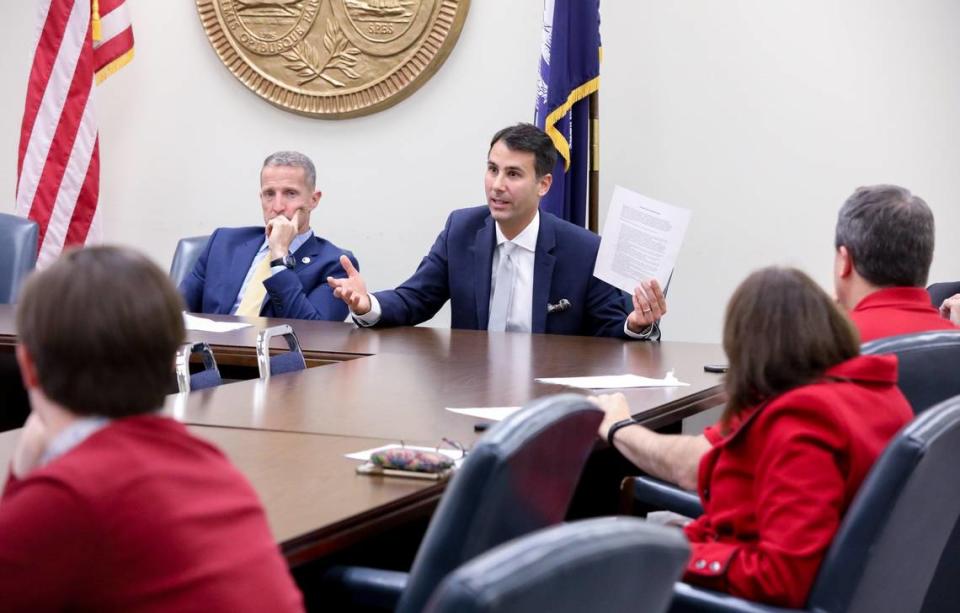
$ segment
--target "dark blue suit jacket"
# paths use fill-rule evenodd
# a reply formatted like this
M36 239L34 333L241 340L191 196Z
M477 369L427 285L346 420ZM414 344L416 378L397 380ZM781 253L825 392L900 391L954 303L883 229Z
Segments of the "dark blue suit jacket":
M453 211L430 251L411 278L395 289L374 293L383 308L379 326L415 325L431 318L449 298L451 304L453 328L485 330L488 325L492 259L496 243L495 223L486 206ZM631 298L625 293L594 277L593 270L601 238L592 233L541 210L534 269L532 315L532 332L628 338L623 331L625 320L632 308ZM548 304L557 304L562 298L571 302L568 310L548 314ZM655 329L650 338L659 338L659 330Z
M346 254L357 268L359 263L351 253L315 235L294 253L296 264L292 270L285 270L269 277L264 283L268 293L260 315L270 317L343 321L349 312L344 302L334 297L331 289L326 282L327 276L342 277L347 276L339 262L339 255ZM191 273L186 276L179 288L189 311L213 314L229 314L255 255L263 243L265 234L264 227L218 228L211 236ZM309 258L309 263L303 263L304 258Z

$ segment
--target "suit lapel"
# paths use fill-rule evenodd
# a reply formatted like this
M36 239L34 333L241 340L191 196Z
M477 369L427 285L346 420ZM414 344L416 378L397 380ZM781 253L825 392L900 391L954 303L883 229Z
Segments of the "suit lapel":
M293 271L297 276L304 287L312 286L314 284L310 282L310 275L318 273L313 267L315 263L318 263L318 257L322 250L322 239L318 239L315 233L292 254L295 261ZM265 300L261 312L261 316L275 316L273 304L270 300ZM304 258L309 258L308 262L303 262Z
M556 242L555 226L550 215L541 212L539 230L535 255L533 289L531 329L533 333L544 333L547 314L547 308L550 292L555 261L554 250Z
M489 307L492 271L491 272L493 252L496 242L495 238L494 219L488 215L483 226L477 232L473 246L474 252L474 282L476 301L477 329L486 330L489 316Z
M309 271L309 267L316 263L321 250L321 242L317 237L315 233L293 254L295 262L294 272L301 277ZM309 261L305 263L303 258L309 258Z
M226 295L221 296L221 302L227 310L224 312L229 312L237 297L255 256L265 238L265 234L260 232L242 240L235 250L233 255L236 265L229 267L229 274L224 287Z

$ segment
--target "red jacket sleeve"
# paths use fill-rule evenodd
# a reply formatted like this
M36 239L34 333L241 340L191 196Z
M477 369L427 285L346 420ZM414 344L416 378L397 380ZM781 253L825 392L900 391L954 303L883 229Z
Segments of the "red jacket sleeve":
M711 425L706 427L703 434L709 443L713 446L717 445L723 438L719 421L717 424Z
M685 577L688 582L723 591L748 599L787 607L801 607L805 602L825 553L839 525L845 493L845 481L842 470L844 433L825 413L811 410L786 408L764 420L772 427L754 427L751 437L759 436L763 442L756 464L754 490L758 538L756 542L708 542L692 543L692 556Z
M77 599L75 595L87 581L86 569L96 557L93 519L88 509L71 489L61 482L41 476L32 476L19 481L11 473L0 502L0 590L4 610L64 610Z

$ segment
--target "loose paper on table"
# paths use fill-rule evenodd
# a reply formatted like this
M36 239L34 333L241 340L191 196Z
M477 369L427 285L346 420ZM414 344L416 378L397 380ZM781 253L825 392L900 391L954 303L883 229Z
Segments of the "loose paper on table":
M631 374L604 376L567 377L563 378L537 378L536 382L558 385L562 385L587 389L610 389L671 387L686 386L690 384L677 380L671 370L665 377L661 379L644 377Z
M226 322L219 322L206 318L199 317L183 312L184 325L187 330L213 332L228 332L250 327L252 326L246 323Z
M456 413L472 417L494 421L501 421L523 407L517 406L508 406L506 407L481 407L453 408L447 407L446 410Z
M665 290L676 262L691 215L690 211L651 199L617 185L611 201L594 270L594 276L632 295L640 281L656 278L661 288Z

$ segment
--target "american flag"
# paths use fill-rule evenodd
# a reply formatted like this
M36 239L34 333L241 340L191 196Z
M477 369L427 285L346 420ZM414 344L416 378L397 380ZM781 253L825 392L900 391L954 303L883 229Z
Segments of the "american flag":
M54 260L65 246L78 245L96 241L99 233L96 212L99 193L99 143L94 111L95 87L133 58L133 36L125 0L38 0L37 42L29 78L19 146L16 212L37 222L40 228L38 266L42 267Z

